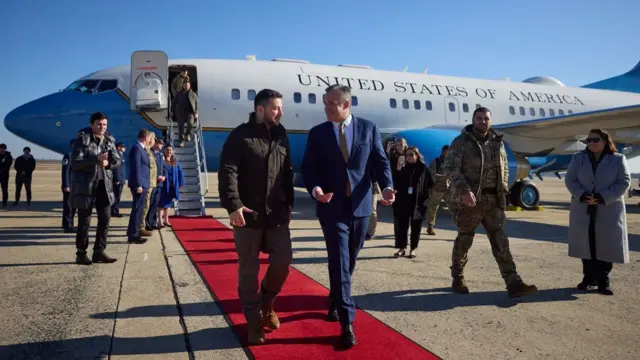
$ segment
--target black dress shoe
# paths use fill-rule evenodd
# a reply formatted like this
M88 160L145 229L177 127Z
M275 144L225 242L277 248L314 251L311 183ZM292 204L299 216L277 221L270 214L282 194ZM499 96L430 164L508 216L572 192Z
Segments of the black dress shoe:
M70 227L72 228L68 228L64 229L64 233L75 233L77 232L77 228L75 227Z
M600 294L605 295L613 295L613 292L609 285L603 285L602 286L598 286L597 292Z
M577 285L577 288L580 290L588 290L589 287L593 287L597 286L597 282L595 280L591 280L586 278L583 278L582 282Z
M329 309L329 310L326 316L326 320L329 322L337 322L339 319L338 313L336 309Z
M92 261L95 263L113 263L117 261L117 259L109 257L104 251L99 251L101 252L94 252L92 256Z
M350 348L357 344L357 341L355 335L353 331L353 327L350 323L350 325L345 326L342 328L342 332L340 338L341 345L346 349Z
M76 264L83 265L91 265L92 263L92 262L88 257L86 253L82 253L84 254L76 254Z
M143 244L147 242L147 239L145 238L139 237L137 238L130 238L128 239L128 243L133 244Z

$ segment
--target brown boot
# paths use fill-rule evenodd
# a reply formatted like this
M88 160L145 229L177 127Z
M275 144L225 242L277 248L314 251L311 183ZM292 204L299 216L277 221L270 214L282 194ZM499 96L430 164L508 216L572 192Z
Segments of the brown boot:
M464 278L460 277L454 277L453 281L452 282L452 287L454 291L455 292L461 294L467 294L469 293L469 289L466 284Z
M435 233L433 229L433 226L432 225L428 225L427 232L428 235L435 235Z
M517 298L533 294L537 292L537 287L534 285L529 285L525 284L522 280L518 280L513 282L507 286L508 294L509 298Z
M280 324L279 319L273 308L273 302L264 304L264 302L261 307L262 315L262 325L270 329L275 330L279 328Z
M260 321L254 322L248 322L248 341L249 345L259 345L264 344L265 340L265 336L263 327L261 325Z
M141 237L142 236L149 237L153 235L154 234L150 231L145 229L139 231Z

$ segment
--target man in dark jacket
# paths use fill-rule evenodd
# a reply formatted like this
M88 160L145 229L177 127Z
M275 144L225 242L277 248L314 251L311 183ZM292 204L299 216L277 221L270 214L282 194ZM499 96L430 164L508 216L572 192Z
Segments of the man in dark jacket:
M248 339L250 344L264 344L264 326L274 330L280 327L278 318L274 311L273 302L287 278L292 257L291 242L289 227L294 200L293 177L289 143L286 131L280 123L282 112L282 95L275 90L264 89L257 94L254 101L254 112L249 116L249 121L240 125L231 132L222 148L219 175L219 190L221 205L229 212L231 224L234 228L235 242L239 260L238 275L239 279L238 292L248 324ZM261 250L269 255L269 268L261 284L260 295L258 291L259 254Z
M191 132L194 124L198 119L198 95L191 89L191 85L188 78L182 82L182 91L176 94L172 102L172 107L171 112L174 119L178 124L180 148L184 146L185 136L187 141L192 141ZM185 122L187 126L185 133Z
M113 171L113 185L115 200L114 204L111 207L111 217L124 217L119 212L119 205L122 193L126 178L125 177L125 160L124 153L126 149L125 145L122 143L116 143L116 149L121 160L121 166L114 170Z
M18 206L20 199L23 184L25 188L28 206L31 204L32 194L31 190L32 174L36 167L36 161L31 154L31 150L28 146L23 149L23 155L15 159L14 167L16 171L16 177L15 202L11 205Z
M70 164L71 150L75 141L73 139L70 143L70 151L65 154L62 159L61 182L61 186L63 197L62 227L65 233L76 233L78 229L73 226L76 209L69 206L69 198L71 187L70 182L71 162Z
M111 205L116 201L113 189L113 170L121 166L121 160L115 148L115 140L107 131L107 117L103 112L92 113L90 120L90 127L80 130L73 146L71 161L71 191L70 206L77 209L78 215L78 227L76 237L76 263L89 266L93 262L113 263L117 259L109 257L105 252L110 218ZM93 207L97 211L98 221L95 241L91 260L87 257L86 252L89 244L88 233Z
M7 148L6 144L2 143L0 146L0 186L2 193L2 204L3 208L6 207L8 200L8 185L10 169L13 162L13 157L12 159L11 153L6 150Z
M147 212L146 223L146 230L160 229L157 220L158 206L160 198L161 189L165 180L164 163L163 159L164 157L162 151L164 144L161 139L156 139L153 147L151 151L155 159L157 172L157 177L156 186L152 189L148 189L151 191L149 212Z

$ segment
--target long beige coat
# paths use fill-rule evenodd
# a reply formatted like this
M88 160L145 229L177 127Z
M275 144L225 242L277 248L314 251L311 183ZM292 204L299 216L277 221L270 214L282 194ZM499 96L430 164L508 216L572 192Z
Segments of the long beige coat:
M569 230L569 256L584 259L591 259L588 232L590 216L587 212L588 204L579 202L579 199L584 192L599 193L604 200L604 204L597 205L596 222L596 256L598 260L616 263L629 263L629 248L627 230L626 213L624 197L630 186L630 174L625 156L618 153L603 156L594 176L592 165L586 150L574 154L565 176L565 184L571 195Z

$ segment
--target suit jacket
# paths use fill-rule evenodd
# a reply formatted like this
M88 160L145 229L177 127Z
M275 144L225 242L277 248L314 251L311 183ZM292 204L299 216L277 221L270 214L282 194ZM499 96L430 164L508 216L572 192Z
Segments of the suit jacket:
M348 161L346 164L334 132L333 123L329 121L324 122L312 128L309 133L301 167L301 171L307 191L313 196L313 189L317 186L321 187L325 194L330 192L334 194L330 202L326 204L317 201L316 214L322 220L332 220L344 213L342 209L346 196L346 188L347 176L351 185L351 205L354 217L366 217L372 214L372 177L373 173L382 190L393 186L390 165L384 150L380 134L375 124L367 120L353 116L353 140Z
M150 159L145 149L141 147L140 143L136 143L131 149L129 153L129 172L128 185L130 189L134 190L141 186L144 189L149 189L151 181L150 180L150 161L155 159Z

